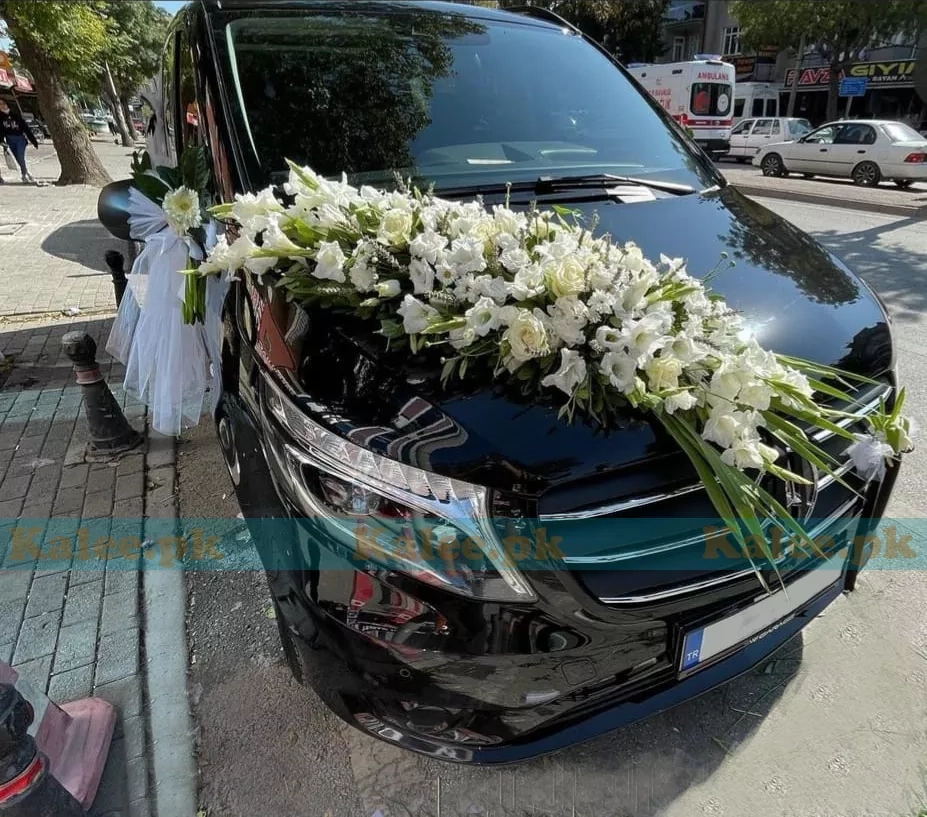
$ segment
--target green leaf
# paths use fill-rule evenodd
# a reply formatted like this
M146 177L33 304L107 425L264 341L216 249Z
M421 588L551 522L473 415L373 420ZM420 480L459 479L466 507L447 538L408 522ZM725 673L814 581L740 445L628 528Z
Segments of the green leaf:
M154 202L159 205L163 204L164 196L169 192L169 188L162 180L150 175L142 175L137 177L133 180L133 184L141 193Z

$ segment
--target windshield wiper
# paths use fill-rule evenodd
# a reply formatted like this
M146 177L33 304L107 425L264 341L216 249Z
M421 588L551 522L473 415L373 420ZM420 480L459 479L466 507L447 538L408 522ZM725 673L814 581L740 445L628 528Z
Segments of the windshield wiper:
M558 177L542 176L533 181L469 185L435 189L435 196L447 198L480 195L494 195L528 193L536 195L548 195L560 192L585 189L605 189L611 187L627 187L640 186L674 195L687 195L695 193L696 189L688 185L670 182L656 181L634 177L610 174L595 174L591 175Z

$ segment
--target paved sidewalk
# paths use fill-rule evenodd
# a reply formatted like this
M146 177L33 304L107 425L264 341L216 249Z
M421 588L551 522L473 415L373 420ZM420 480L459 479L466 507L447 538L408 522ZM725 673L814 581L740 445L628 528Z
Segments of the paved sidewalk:
M98 188L89 186L41 187L19 184L6 172L7 183L0 186L0 318L57 314L76 306L84 316L115 311L111 278L103 261L107 249L125 250L125 245L112 238L97 221ZM132 149L97 141L94 146L111 176L116 179L128 176ZM51 183L59 176L60 167L52 148L43 144L37 153L30 149L28 156L33 173L38 180Z
M825 178L806 179L797 173L785 178L765 178L759 168L746 164L739 164L723 161L716 164L718 168L729 182L748 195L783 199L923 219L927 219L927 184L919 183L906 190L900 190L890 183L884 183L875 188L861 188L848 180Z
M113 463L84 463L83 451L89 435L71 365L61 349L61 338L67 331L88 331L98 343L100 367L116 398L126 403L121 389L122 367L103 352L111 320L69 320L0 331L0 351L16 363L0 394L0 522L5 531L0 540L0 660L12 663L19 672L58 704L95 694L117 706L119 718L104 777L91 814L98 817L144 817L150 813L145 707L146 685L141 659L142 627L139 605L142 574L121 560L106 558L81 561L79 552L63 563L34 558L31 542L47 546L53 536L75 537L80 529L93 528L92 542L101 534L118 534L110 518L119 520L118 536L143 536L146 496L146 460L160 456L144 445ZM145 407L129 404L124 412L137 429L145 429Z

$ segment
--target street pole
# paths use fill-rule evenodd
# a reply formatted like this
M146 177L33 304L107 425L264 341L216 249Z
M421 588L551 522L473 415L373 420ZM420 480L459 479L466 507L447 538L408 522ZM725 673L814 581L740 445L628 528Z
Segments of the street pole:
M848 96L846 108L844 119L850 119L850 113L852 104L853 96Z
M787 117L793 117L796 100L799 79L803 62L805 47L805 34L802 33L791 86L787 111Z

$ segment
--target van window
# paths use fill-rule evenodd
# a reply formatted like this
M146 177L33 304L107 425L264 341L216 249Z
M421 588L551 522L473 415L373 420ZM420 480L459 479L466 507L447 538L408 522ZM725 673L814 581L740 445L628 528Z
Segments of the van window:
M774 99L766 99L766 106L765 115L769 117L776 117L778 114L778 100Z
M764 108L763 99L759 98L753 100L752 104L751 115L753 117L762 117L764 114Z
M581 38L551 28L468 18L452 12L437 13L419 5L363 4L363 12L321 13L292 6L244 12L231 7L213 17L220 28L224 65L238 121L256 181L286 178L286 159L308 164L323 176L347 174L352 183L393 184L397 172L421 185L434 182L436 189L556 176L601 173L652 174L698 187L708 186L710 171L683 144L683 135L652 104L636 82Z
M690 103L690 108L693 114L699 116L725 116L729 114L732 89L730 85L714 83L701 83L697 82L692 84Z
M734 105L734 118L741 118L743 115L745 104L745 99L736 99Z

